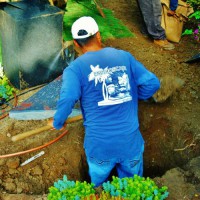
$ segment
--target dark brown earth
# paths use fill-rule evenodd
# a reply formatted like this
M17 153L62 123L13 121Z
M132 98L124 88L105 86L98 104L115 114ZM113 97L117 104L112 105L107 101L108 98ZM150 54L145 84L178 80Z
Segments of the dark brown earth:
M143 36L140 32L141 17L135 0L110 0L108 1L102 1L103 6L107 8L112 9L116 17L122 20L125 25L136 35L133 38L111 39L103 42L105 46L110 46L126 50L130 52L150 70L160 78L166 75L178 77L184 80L185 84L163 103L143 102L139 102L139 110L140 128L146 143L144 159L145 175L155 179L158 184L168 186L170 194L168 200L185 200L200 199L200 133L200 62L188 64L184 62L196 54L200 52L200 43L198 43L191 37L185 36L180 42L175 44L175 50L170 51L166 51L153 44L152 40ZM84 129L81 121L67 125L68 134L55 143L43 149L45 153L43 156L24 166L20 166L20 164L42 150L13 157L0 159L0 199L11 200L39 200L46 199L46 195L50 186L56 181L62 178L65 173L70 180L88 180L87 169L84 152L82 146L84 134ZM17 121L8 117L0 120L0 154L3 155L26 150L40 146L56 138L60 133L57 131L45 131L41 134L36 135L14 143L11 141L11 137L20 133L46 125L47 120L37 121ZM20 101L24 100L37 91L35 91L19 97Z

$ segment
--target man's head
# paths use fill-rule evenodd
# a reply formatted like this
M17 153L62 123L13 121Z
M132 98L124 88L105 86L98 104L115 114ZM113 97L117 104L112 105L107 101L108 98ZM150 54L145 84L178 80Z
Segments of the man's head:
M73 24L71 30L72 36L75 41L75 44L77 41L77 44L81 47L82 47L88 44L92 39L96 37L96 36L99 31L99 30L98 26L96 22L93 18L88 16L84 16L76 20Z
M93 18L88 16L83 16L85 17L82 17L76 20L73 24L71 30L73 39L84 39L96 34L99 30L98 26L96 22Z

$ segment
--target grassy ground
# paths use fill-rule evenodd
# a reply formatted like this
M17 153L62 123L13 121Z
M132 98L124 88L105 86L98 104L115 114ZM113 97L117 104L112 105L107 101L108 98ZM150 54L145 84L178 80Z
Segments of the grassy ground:
M73 0L69 0L67 3L66 11L64 17L64 31L63 36L64 40L72 40L71 33L71 26L73 22L77 19L82 16L90 16L94 18L97 22L98 23L102 38L104 40L108 38L116 38L129 37L133 37L134 35L119 19L115 18L112 11L108 9L102 8L102 10L105 16L105 18L102 17L97 9L96 5L91 3L91 1L85 0L80 1L78 2Z

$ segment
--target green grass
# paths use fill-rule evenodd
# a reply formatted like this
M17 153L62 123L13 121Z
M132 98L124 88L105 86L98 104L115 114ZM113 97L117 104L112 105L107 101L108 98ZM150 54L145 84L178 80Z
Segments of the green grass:
M104 8L102 9L106 17L104 18L101 16L97 9L95 5L91 3L91 0L85 0L79 1L79 3L77 3L77 1L72 0L68 0L65 14L64 15L64 20L63 24L64 26L63 35L63 39L66 41L72 40L71 31L71 27L74 21L80 17L85 16L90 16L94 18L98 24L100 31L102 39L105 40L109 38L133 37L134 35L120 20L115 17L112 11L113 10L106 9Z

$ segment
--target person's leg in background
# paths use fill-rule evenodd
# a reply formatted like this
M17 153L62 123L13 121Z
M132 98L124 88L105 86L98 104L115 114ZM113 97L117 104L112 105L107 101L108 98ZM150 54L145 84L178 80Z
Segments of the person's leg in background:
M144 37L148 37L149 35L147 28L145 24L141 9L140 8L140 4L139 6L138 0L136 0L137 5L141 16L141 20L140 24L141 28L140 26L140 31L143 35Z
M178 0L170 0L170 8L167 13L169 16L173 16L174 15L178 5Z
M155 44L160 46L167 50L169 50L174 49L174 45L168 42L166 38L165 30L161 27L161 16L162 8L160 0L138 0L138 4L142 14L143 19L145 23L147 30L149 34L154 40L154 42Z
M175 11L177 8L178 4L178 0L170 0L170 10Z

